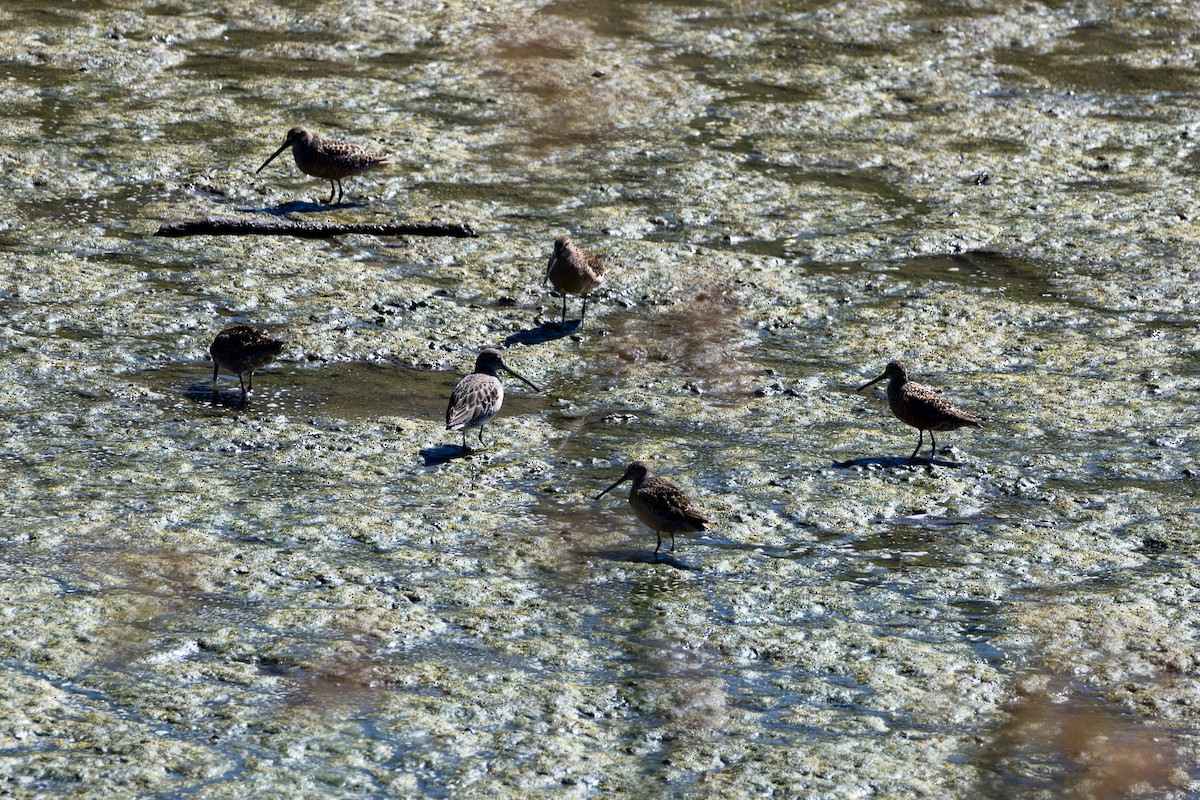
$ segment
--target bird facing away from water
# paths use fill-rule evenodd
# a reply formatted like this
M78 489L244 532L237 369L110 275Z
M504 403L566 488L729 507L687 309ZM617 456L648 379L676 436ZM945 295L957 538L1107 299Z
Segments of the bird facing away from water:
M247 383L243 379L243 373L249 373L249 390L252 390L252 381L254 372L272 362L281 351L285 341L271 338L262 330L250 325L239 324L227 327L218 333L210 346L209 351L214 363L213 381L215 385L221 367L238 375L244 401L248 391Z
M566 324L567 294L579 294L583 300L580 322L581 326L585 317L588 295L601 284L608 269L601 259L578 247L566 235L555 239L553 252L548 263L542 286L549 280L563 296L562 326Z
M475 365L474 372L462 378L453 391L446 412L446 429L463 432L463 450L471 451L467 444L467 429L479 428L479 444L484 445L483 428L501 410L504 393L503 386L497 375L498 370L503 370L527 384L536 391L542 391L536 385L515 371L504 362L501 352L494 348L487 348L480 352Z
M390 164L390 157L386 154L370 151L347 142L313 133L300 125L289 130L282 146L257 169L256 175L290 146L296 165L303 173L331 181L331 194L327 204L333 205L335 192L339 204L343 195L341 179L362 174L377 167Z
M859 387L860 391L888 377L887 396L890 408L895 417L919 430L919 441L909 460L913 460L921 448L924 431L929 430L931 438L930 456L936 453L935 431L951 431L965 426L982 427L982 418L958 409L931 387L909 380L905 364L897 359L889 362L881 375Z
M671 535L671 553L675 550L675 532L697 532L706 530L709 520L693 509L689 500L683 492L667 480L653 475L644 462L634 461L625 471L621 478L598 495L597 501L605 494L628 480L632 481L629 497L629 503L639 519L655 531L658 538L655 553L656 559L662 544L661 534L668 531Z

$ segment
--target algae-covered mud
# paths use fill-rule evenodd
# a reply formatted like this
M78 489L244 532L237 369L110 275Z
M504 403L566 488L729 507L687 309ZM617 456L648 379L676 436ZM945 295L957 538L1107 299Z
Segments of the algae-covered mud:
M0 684L0 793L16 797L1096 797L1200 795L1198 400L1196 273L1200 115L1200 24L1191 3L1056 2L460 3L127 2L15 4L0 11ZM160 223L211 216L355 223L469 223L479 237L154 237ZM444 425L445 401L483 348L496 346L541 392L507 376L504 408L484 431L490 447L466 457ZM935 459L908 463L918 432L892 416L880 385L856 391L894 358L985 426L939 433ZM635 459L676 484L712 524L662 556L619 490L595 499ZM300 173L287 153L254 173L296 124L390 156L391 165L345 181L345 202L328 207L329 182ZM248 322L287 342L243 404L235 376L213 379L207 348L219 329ZM567 234L611 267L581 324L542 283L554 239Z

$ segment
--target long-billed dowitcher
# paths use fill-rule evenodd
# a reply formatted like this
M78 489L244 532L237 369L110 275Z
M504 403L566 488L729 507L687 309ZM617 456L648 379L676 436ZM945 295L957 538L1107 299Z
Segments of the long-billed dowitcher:
M386 154L370 151L347 142L313 133L300 125L289 130L282 146L257 169L256 175L286 149L291 146L296 165L303 173L331 181L331 193L328 204L333 205L335 192L339 204L343 196L342 179L362 174L377 167L390 164L390 157Z
M887 396L890 408L895 417L919 430L919 441L909 460L914 459L921 448L924 431L929 430L931 438L930 456L936 453L936 442L933 431L951 431L965 426L982 427L982 418L958 409L931 387L910 381L905 364L897 359L889 362L881 375L859 387L860 391L888 377Z
M242 376L244 372L249 374L249 390L252 391L252 381L254 372L272 362L281 351L285 341L270 338L263 330L250 325L240 324L227 327L218 333L210 346L209 351L214 363L213 383L217 380L219 369L223 368L238 375L243 399L247 396L248 388Z
M562 326L566 326L567 294L579 294L583 301L580 322L581 326L585 317L588 295L601 284L608 269L601 259L577 246L566 236L560 236L555 240L553 252L548 263L542 286L549 280L563 296Z
M446 429L463 432L463 450L471 451L467 444L467 429L479 428L479 444L484 445L483 428L501 410L504 394L503 385L497 376L498 370L503 370L527 384L536 391L542 391L536 385L515 371L504 362L501 352L494 348L487 348L480 352L475 365L474 372L462 378L453 391L446 412Z
M655 531L658 538L655 553L656 558L661 547L661 534L668 531L671 535L671 552L675 552L675 532L696 532L706 530L709 520L693 509L689 500L684 493L668 480L653 475L644 462L634 461L625 471L621 478L598 495L597 500L627 480L632 480L629 503L639 519Z

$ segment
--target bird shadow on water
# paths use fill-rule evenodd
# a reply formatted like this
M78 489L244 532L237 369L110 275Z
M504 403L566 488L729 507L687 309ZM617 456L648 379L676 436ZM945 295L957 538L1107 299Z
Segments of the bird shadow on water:
M189 400L197 404L210 405L214 408L220 408L245 409L251 404L252 395L243 396L239 388L229 391L222 391L210 383L188 385L183 395Z
M536 327L524 330L510 335L503 341L507 347L515 344L539 344L564 338L576 332L581 326L581 320L569 320L564 324L549 322L544 323Z
M366 203L344 202L330 204L322 202L302 201L292 201L269 207L247 208L237 208L236 211L240 213L263 214L279 217L284 217L289 214L296 213L317 213L338 210L365 208Z
M656 554L652 552L617 549L599 549L579 552L581 556L595 557L610 561L630 563L663 564L684 571L701 571L700 567L678 560L674 555L667 553Z
M845 461L832 460L832 466L844 469L865 466L877 466L885 468L892 468L916 466L938 466L956 468L966 466L961 462L949 461L921 456L910 458L887 456L875 456L852 459Z
M423 459L423 466L435 466L456 460L473 456L479 453L484 448L465 448L461 445L442 445L442 446L423 448L419 452Z

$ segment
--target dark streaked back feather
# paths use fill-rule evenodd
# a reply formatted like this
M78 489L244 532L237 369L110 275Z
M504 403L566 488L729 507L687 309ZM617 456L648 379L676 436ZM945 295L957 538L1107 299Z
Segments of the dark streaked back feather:
M649 476L641 485L631 490L631 494L651 508L669 529L686 530L705 530L709 520L694 509L690 501L680 489L665 479L655 476Z
M485 423L497 414L503 403L503 387L498 378L487 374L473 373L464 377L456 386L451 396L446 413L446 425L448 430L459 430L465 427L477 427Z
M609 269L601 259L577 246L566 236L557 238L554 244L554 253L547 276L559 292L586 295L599 286Z
M959 409L933 388L913 381L906 381L894 393L889 386L889 404L897 417L912 426L927 430L949 431L964 426L982 427L982 418Z
M272 338L262 330L250 325L240 324L227 327L218 333L208 350L215 363L228 370L236 373L258 369L272 362L282 349L284 341Z

